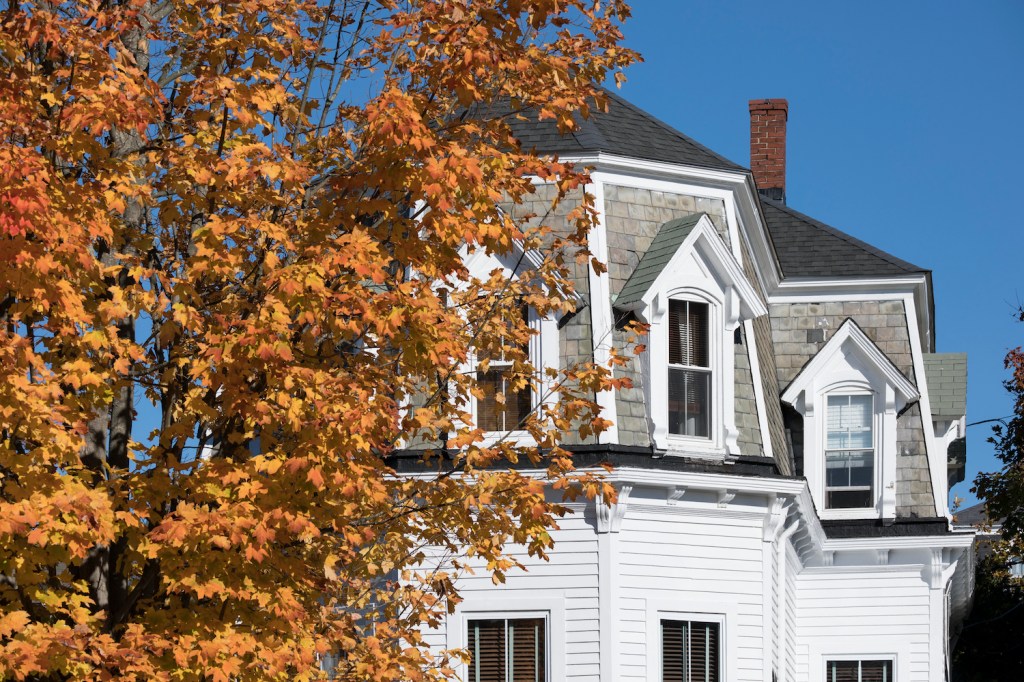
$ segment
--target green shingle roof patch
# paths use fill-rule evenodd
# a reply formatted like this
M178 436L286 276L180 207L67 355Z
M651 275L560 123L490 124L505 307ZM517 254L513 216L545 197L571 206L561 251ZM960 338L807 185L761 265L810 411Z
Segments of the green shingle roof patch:
M625 308L641 300L644 295L668 264L681 245L691 233L705 213L701 212L668 221L663 225L615 300L615 306Z
M925 353L924 358L924 365L932 414L935 417L958 419L966 415L967 367L967 353Z

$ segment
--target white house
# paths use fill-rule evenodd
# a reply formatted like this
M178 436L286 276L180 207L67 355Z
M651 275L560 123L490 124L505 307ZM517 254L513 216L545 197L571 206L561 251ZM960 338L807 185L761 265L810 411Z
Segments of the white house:
M544 365L607 357L609 344L625 344L622 323L633 316L651 325L645 351L625 370L635 387L596 396L616 425L599 439L573 445L578 467L611 462L618 503L577 503L554 536L557 545L549 563L523 558L529 568L496 587L485 574L460 580L464 601L442 629L428 633L432 646L468 648L474 661L460 673L469 682L647 681L937 682L948 679L949 651L972 591L971 532L953 532L947 502L949 481L962 473L962 459L946 459L961 434L964 414L949 414L949 385L942 385L941 411L929 382L962 356L935 355L932 274L794 210L785 203L785 100L751 101L751 170L730 162L610 92L608 112L596 114L570 136L560 136L551 122L517 121L514 130L525 145L594 167L591 185L602 219L591 239L592 250L609 268L603 275L581 269L576 286L586 305L562 325L538 322L537 362ZM550 203L551 187L539 183L535 202L514 210L544 213ZM488 405L480 404L478 419L491 419Z

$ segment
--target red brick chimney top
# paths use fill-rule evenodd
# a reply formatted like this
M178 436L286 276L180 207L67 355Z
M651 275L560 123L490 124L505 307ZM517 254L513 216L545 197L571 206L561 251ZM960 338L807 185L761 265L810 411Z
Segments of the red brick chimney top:
M749 100L750 124L750 166L759 192L763 195L784 203L786 194L786 126L788 118L788 102L784 99Z

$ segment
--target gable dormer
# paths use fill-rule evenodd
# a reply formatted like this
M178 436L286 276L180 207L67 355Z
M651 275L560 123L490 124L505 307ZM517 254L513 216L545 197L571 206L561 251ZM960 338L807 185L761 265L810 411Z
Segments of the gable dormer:
M921 397L918 390L852 319L847 319L832 337L806 365L783 392L782 399L804 417L804 473L821 519L864 518L893 519L896 513L897 443L897 415Z
M732 338L741 322L768 313L766 308L706 214L701 213L669 221L663 225L615 300L615 308L631 312L650 327L644 365L644 386L647 415L653 446L670 454L718 458L739 453L734 394L735 359Z

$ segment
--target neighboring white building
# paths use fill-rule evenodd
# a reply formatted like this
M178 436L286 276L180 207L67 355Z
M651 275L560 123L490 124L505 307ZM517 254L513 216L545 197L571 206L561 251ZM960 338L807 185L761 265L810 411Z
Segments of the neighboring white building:
M946 681L951 641L967 608L973 585L972 532L952 532L948 505L948 466L962 478L962 459L947 463L947 451L961 433L964 415L936 409L928 382L951 356L935 356L932 274L785 206L785 131L787 108L784 100L751 101L753 172L724 159L610 92L609 111L592 116L573 136L560 137L551 122L518 121L514 129L524 144L593 167L591 192L603 217L590 245L609 272L579 271L576 285L586 305L560 324L539 324L538 363L606 360L609 345L626 343L620 324L633 316L651 325L645 351L624 371L635 387L597 396L616 425L598 441L573 444L579 468L610 461L619 501L613 506L578 503L553 535L557 544L549 562L523 558L529 569L496 588L485 573L459 581L464 600L442 630L428 634L433 646L469 648L475 662L460 673L470 682L646 681ZM535 203L511 210L544 214L550 205L551 187L539 184ZM942 404L956 404L943 384ZM562 216L545 219L557 229Z

